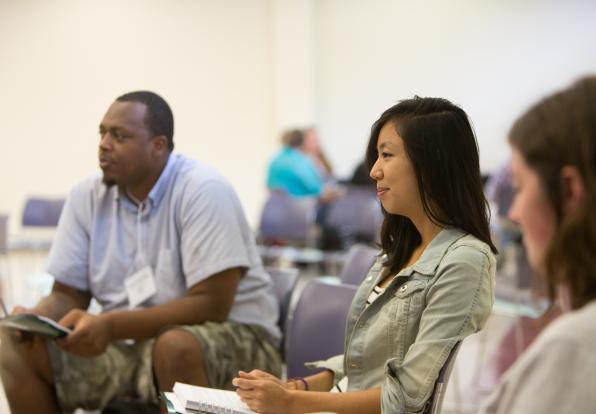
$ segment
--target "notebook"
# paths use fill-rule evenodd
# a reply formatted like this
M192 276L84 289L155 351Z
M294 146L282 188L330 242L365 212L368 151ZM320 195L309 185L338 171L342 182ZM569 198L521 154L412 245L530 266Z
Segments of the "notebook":
M160 398L165 401L166 409L169 414L186 414L187 412L182 406L176 397L174 393L170 392L163 392L160 394Z
M53 320L46 317L33 314L16 314L0 319L0 328L10 328L32 333L51 338L60 338L68 335L71 331L66 328L61 326Z
M217 414L251 414L256 413L240 400L236 392L232 391L213 389L176 382L173 388L173 396L172 400L178 400L172 402L175 408L179 402L179 406L187 412L198 411ZM172 394L166 396L170 399ZM179 412L177 409L172 412Z

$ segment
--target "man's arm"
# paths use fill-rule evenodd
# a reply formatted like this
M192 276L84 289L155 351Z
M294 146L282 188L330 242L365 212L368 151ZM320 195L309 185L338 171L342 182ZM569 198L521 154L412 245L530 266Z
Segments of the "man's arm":
M237 287L241 277L241 268L232 268L213 275L191 287L186 296L161 305L145 309L126 311L113 311L103 315L110 326L111 335L112 339L141 339L155 337L165 326L178 325L189 325L202 323L206 321L222 322L226 321L233 304Z
M241 268L232 268L213 275L191 287L186 296L164 304L144 309L132 310L119 310L97 315L91 315L84 311L74 309L59 321L61 325L73 328L73 332L61 341L61 346L67 351L83 356L95 356L104 352L109 343L118 339L146 339L154 337L165 327L175 325L186 325L197 324L207 321L221 322L226 320L232 306L241 274Z
M29 312L48 317L55 320L59 320L72 309L80 309L84 310L88 308L91 298L90 292L78 290L56 281L53 285L51 293L40 301L34 308L30 309L19 308L25 312Z

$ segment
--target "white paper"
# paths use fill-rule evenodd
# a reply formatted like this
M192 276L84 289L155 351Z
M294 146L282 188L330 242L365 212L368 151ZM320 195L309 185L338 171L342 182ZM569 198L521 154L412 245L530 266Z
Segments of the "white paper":
M251 414L255 413L246 404L241 401L239 396L233 391L214 389L191 385L177 382L174 386L174 392L176 396L185 409L212 412L223 412L235 414Z

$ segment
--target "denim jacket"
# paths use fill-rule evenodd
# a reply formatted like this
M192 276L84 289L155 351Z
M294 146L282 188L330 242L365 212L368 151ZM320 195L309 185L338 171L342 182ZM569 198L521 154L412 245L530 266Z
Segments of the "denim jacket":
M381 387L381 404L383 413L421 413L433 390L438 374L455 343L480 330L486 322L494 302L495 257L487 244L455 228L445 228L431 242L417 262L399 272L386 289L369 307L365 309L366 301L373 288L383 280L383 266L387 256L380 256L369 272L357 291L348 314L344 354L326 360L307 364L310 368L326 368L334 372L335 382L348 375L348 391Z

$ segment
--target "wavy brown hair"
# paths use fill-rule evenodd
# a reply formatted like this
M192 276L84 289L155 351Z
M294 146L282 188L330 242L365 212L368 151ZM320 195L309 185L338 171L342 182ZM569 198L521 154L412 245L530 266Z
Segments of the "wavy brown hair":
M596 158L596 77L587 77L578 81L570 87L547 97L532 107L515 122L509 134L510 144L521 153L528 165L538 174L541 185L556 213L557 221L557 229L545 256L545 276L551 301L555 301L555 288L558 283L563 282L570 287L572 307L576 309L596 298L596 188L595 184ZM585 188L585 198L577 210L571 213L564 213L562 204L561 169L566 166L576 167L582 177Z
M403 100L385 111L372 127L366 155L369 171L378 157L377 143L381 129L387 122L391 122L402 139L409 159L412 164L416 177L424 211L433 222L442 226L456 227L476 237L489 245L493 252L498 252L491 239L489 227L489 209L484 195L479 165L479 158L477 142L471 125L466 114L462 109L444 98L417 97ZM381 247L388 256L387 266L392 273L397 273L408 261L413 251L421 242L420 234L409 218L401 215L391 214L383 209L384 221L381 230Z

